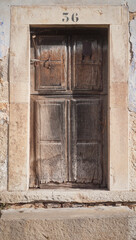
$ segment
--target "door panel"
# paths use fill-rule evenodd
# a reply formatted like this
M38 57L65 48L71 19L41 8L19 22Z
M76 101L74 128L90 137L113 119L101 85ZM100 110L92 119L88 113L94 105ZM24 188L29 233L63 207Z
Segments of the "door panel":
M95 39L89 35L79 36L78 35L73 37L73 42L72 40L73 48L72 54L73 58L73 64L72 69L73 67L73 75L72 90L91 90L102 91L103 89L102 68L102 57L103 51L102 42L98 36L99 35L95 36Z
M66 142L66 127L67 129L66 122L67 116L66 105L67 105L65 100L45 99L43 100L37 100L36 103L36 158L38 169L38 175L39 183L43 183L56 182L61 183L67 181L67 164L66 149L67 151Z
M81 182L97 184L101 184L102 180L102 164L101 160L102 154L101 144L97 142L95 143L77 143L76 152L77 150L77 157L76 176L74 176L74 177L77 182ZM74 160L73 162L73 169L74 167Z
M65 36L61 36L55 35L57 36L37 36L36 57L36 58L41 61L37 62L36 63L36 90L40 91L43 90L65 90L67 86L67 51L66 44L67 46L67 41Z
M75 113L77 129L77 139L80 141L85 141L92 140L96 141L97 140L101 140L101 127L100 123L102 116L101 117L102 109L101 104L102 104L100 100L96 99L87 100L83 100L81 99L82 100L77 100L75 104L76 111Z
M77 99L71 100L71 167L72 165L71 174L71 181L74 181L84 183L88 183L101 184L102 180L102 161L103 157L102 150L102 143L103 139L102 134L102 127L103 115L102 111L103 105L103 100L99 97L95 97L90 99Z
M63 123L64 121L62 113L63 103L53 102L55 103L46 100L47 102L40 103L40 113L39 111L40 116L41 122L40 121L42 131L41 132L41 141L46 141L50 140L55 141L61 141L63 129ZM61 118L62 116L62 120Z

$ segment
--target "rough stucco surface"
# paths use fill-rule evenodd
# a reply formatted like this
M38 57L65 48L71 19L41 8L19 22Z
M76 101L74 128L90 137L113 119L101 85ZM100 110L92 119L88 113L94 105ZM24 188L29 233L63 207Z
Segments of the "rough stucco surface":
M129 11L131 12L135 12L136 10L136 1L134 0L128 0L123 2L127 2L126 3L129 7Z
M8 154L8 126L9 114L8 97L9 93L8 84L9 79L8 78L8 69L9 53L10 31L10 6L15 5L56 5L56 4L60 5L65 4L72 5L76 5L77 1L75 0L67 1L69 0L51 0L53 1L43 0L0 0L0 190L7 190L7 176ZM136 114L136 19L133 19L130 23L130 31L131 35L130 39L132 50L132 55L133 57L130 65L129 84L129 110L131 111L129 115L129 152L130 160L129 164L130 168L130 189L136 189L136 160L135 147L136 143L135 136ZM108 5L106 4L113 5L128 5L130 13L136 11L136 0L86 0L84 1L80 0L77 5L90 5L97 4Z
M129 170L130 174L130 189L135 190L136 190L136 22L135 15L132 20L130 22L130 39L131 53L129 79L129 160L130 166Z
M135 190L136 190L136 113L134 112L130 112L129 115L129 124L130 128L129 135L129 152L130 168L130 189Z
M48 210L38 209L36 210L32 209L10 210L2 211L2 215L0 221L0 240L34 240L32 239L39 240L47 239L49 240L53 239L58 240L62 239L69 240L109 240L130 240L135 239L136 235L135 231L136 225L136 214L130 210L126 207L119 207L115 208L111 207L94 207L96 208L85 209L87 208L71 209L54 209Z
M131 51L131 61L130 65L129 80L129 110L135 112L136 112L136 20L135 18L131 20L130 25L130 35Z
M0 188L1 190L5 190L7 187L7 169L8 151L7 153L8 145L8 122L9 118L8 103L8 54L6 50L4 35L3 22L0 20L0 65Z

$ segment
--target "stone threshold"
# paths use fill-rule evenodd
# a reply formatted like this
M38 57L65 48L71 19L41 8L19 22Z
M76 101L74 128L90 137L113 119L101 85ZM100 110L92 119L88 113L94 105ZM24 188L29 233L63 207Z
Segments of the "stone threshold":
M31 209L26 208L18 209L14 209L2 210L1 213L1 219L9 219L7 220L13 219L11 220L18 219L52 219L54 220L59 219L63 219L76 218L81 217L79 218L90 217L94 218L99 217L107 217L111 216L113 217L118 215L118 216L122 215L123 216L135 216L136 218L136 213L133 212L133 211L126 207L116 207L116 208L111 206L105 207L106 206L102 206L98 207L94 207L89 209L87 208L81 208L75 209L77 208L68 209L70 208L60 209L41 209L43 208L38 209L30 208Z
M122 240L136 239L136 213L132 211L126 207L94 207L90 209L85 208L75 209L20 209L16 210L10 209L1 211L0 226L0 240L34 240L32 239L39 240L51 239L58 240L62 239L69 240L76 240L74 239L82 240L86 239L87 240L113 240L117 239Z
M90 203L94 204L99 203L125 203L123 202L130 203L136 203L136 192L124 191L118 191L98 190L78 189L48 189L44 190L38 189L36 190L20 191L10 192L8 191L4 191L0 192L0 203L6 203L10 204L21 203L32 203L36 202L55 203Z

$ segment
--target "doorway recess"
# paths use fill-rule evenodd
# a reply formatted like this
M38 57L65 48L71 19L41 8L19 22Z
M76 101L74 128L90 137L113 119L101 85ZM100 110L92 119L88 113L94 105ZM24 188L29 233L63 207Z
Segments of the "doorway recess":
M105 188L107 185L107 76L108 69L107 64L108 34L107 29L101 28L69 28L31 28L31 108L30 161L30 187L50 188L61 187Z

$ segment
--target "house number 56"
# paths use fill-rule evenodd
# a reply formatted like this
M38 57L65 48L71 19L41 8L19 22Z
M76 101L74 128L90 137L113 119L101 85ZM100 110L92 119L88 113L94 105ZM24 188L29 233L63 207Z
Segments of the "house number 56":
M68 12L64 12L63 15L62 21L65 22L69 22L70 18L73 22L78 22L79 18L77 13L73 13L70 17Z

